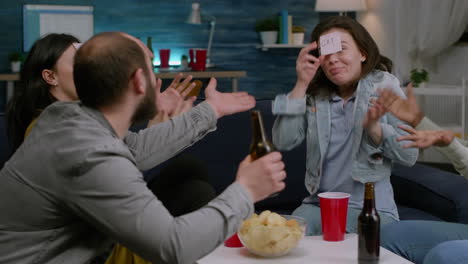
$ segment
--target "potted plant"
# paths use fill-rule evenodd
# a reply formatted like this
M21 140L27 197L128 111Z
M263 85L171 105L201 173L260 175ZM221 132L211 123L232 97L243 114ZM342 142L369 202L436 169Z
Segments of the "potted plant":
M8 56L10 63L12 73L13 72L19 72L20 70L21 63L22 59L22 54L19 52L14 51L16 52L11 52Z
M428 72L424 69L419 69L415 68L417 69L412 69L410 73L411 73L410 77L411 81L412 82L414 87L419 87L420 84L429 81Z
M298 45L302 45L304 42L305 28L302 26L298 26L296 25L292 27L293 40L292 38L292 40L293 44Z
M271 44L276 44L278 39L279 23L278 18L265 18L267 19L262 19L257 21L255 26L255 30L260 33L261 40L264 45Z

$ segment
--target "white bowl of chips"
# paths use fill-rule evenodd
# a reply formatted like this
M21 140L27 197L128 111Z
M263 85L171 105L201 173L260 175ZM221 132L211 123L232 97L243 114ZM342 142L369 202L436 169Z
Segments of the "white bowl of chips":
M238 233L239 238L244 246L253 254L265 257L276 257L285 255L298 245L299 241L304 237L306 226L306 220L300 217L289 215L281 215L267 211L262 212L260 215L253 215L242 223Z

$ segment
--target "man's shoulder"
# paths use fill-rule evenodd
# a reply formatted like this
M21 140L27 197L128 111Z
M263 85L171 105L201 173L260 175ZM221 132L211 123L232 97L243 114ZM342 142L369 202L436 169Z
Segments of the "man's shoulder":
M106 157L116 157L120 156L133 161L133 156L127 146L121 139L117 137L108 123L98 114L87 111L77 102L58 102L46 108L38 119L34 128L29 136L25 140L26 145L32 145L27 149L45 150L45 152L50 154L52 159L60 161L58 165L64 169L77 166L80 166L89 161L91 157L101 157L101 161Z

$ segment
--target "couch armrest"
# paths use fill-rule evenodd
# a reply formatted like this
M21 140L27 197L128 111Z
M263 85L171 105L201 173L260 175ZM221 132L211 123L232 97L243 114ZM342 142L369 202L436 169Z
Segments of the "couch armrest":
M406 167L401 165L395 164L392 170L392 175L391 179L394 190L396 202L401 205L422 210L447 221L454 222L458 222L468 224L468 180L459 175L421 164L417 164L412 167Z

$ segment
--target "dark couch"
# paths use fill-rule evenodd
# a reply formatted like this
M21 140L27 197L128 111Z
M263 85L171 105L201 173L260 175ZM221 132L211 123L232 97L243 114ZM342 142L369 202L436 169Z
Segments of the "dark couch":
M391 178L401 219L414 219L437 220L459 222L468 224L468 181L461 176L423 165L417 164L412 167L406 167L395 164ZM182 154L189 154L197 156L207 164L211 184L213 185L218 193L225 189L234 180L238 165L243 158L247 155L250 143L250 115L248 111L240 114L224 117L218 121L217 130L209 134L199 142L185 150ZM260 211L267 209L288 214L301 203L302 199L308 195L304 185L305 163L305 142L292 151L282 152L287 171L286 188L277 197L270 198L256 204L256 210ZM271 100L266 100L257 101L256 108L262 111L265 128L271 139L271 130L274 118L271 112ZM9 150L5 127L5 118L0 113L0 167L8 156ZM165 166L167 162L145 174L154 175L160 168Z

